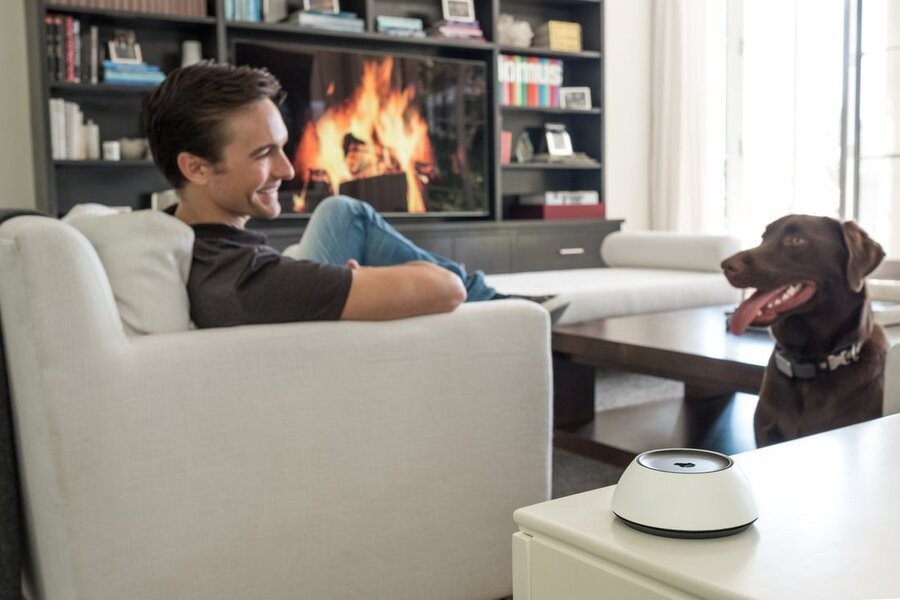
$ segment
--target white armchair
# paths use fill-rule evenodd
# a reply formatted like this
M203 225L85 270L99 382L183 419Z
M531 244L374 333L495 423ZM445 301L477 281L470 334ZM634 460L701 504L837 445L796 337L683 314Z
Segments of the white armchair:
M178 331L145 335L127 333L104 265L88 239L69 224L45 217L19 217L0 224L0 302L30 556L29 593L39 598L94 599L499 598L512 593L509 536L515 531L512 510L550 498L551 377L548 317L538 306L520 300L466 305L453 313L384 323L326 322Z

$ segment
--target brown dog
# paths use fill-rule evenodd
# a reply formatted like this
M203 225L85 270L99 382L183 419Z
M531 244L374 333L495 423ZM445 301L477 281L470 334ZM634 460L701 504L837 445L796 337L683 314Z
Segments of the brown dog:
M729 283L738 288L756 288L756 292L739 306L728 325L733 333L742 334L749 325L770 326L777 346L765 370L754 422L756 440L758 447L876 418L882 415L883 373L887 344L883 330L873 320L863 280L883 259L884 251L856 223L808 215L788 215L769 224L758 247L737 253L721 263Z

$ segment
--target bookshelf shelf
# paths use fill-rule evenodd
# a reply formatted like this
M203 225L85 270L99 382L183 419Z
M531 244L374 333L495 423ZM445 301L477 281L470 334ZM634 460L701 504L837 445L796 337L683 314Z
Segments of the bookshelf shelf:
M602 169L602 164L598 162L594 164L574 163L551 163L530 162L526 163L512 163L501 165L504 170L518 171L527 170L535 170L539 171L544 170L550 171L554 170L567 171L575 171L579 170L590 171L598 171Z
M50 92L58 92L62 94L92 95L103 96L110 94L132 94L142 96L152 89L156 86L119 85L100 83L96 84L84 83L54 82L49 85Z
M559 58L567 60L594 61L599 60L602 56L599 51L584 50L580 52L571 52L552 50L546 48L507 46L509 45L501 45L497 47L500 52L504 54L517 54L529 56L534 56L554 58Z
M106 20L110 22L116 22L122 25L133 24L150 27L189 26L203 25L208 26L213 26L218 22L215 17L202 17L180 16L167 14L147 13L109 9L101 9L53 3L47 3L44 8L48 12L59 12L79 16L92 17L98 20ZM153 21L155 24L147 21Z
M500 111L513 113L518 112L539 112L548 114L596 116L602 114L602 109L597 107L589 109L571 109L548 107L528 107L518 106L500 105Z
M54 160L54 166L62 168L89 168L93 169L100 168L155 168L153 161L147 160L121 160L117 161L95 160Z

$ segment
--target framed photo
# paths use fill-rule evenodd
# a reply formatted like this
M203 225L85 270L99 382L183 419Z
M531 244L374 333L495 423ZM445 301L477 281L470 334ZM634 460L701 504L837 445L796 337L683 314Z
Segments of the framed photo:
M591 91L589 87L562 87L560 90L560 102L561 108L587 110L592 108L591 101Z
M337 13L340 11L339 0L303 0L303 6L304 10L331 13Z
M445 20L471 22L475 22L474 0L442 0L443 16Z
M108 43L109 56L111 61L117 63L143 63L140 45L136 41L136 37L133 30L115 30L114 37Z
M545 136L547 149L547 153L552 156L571 156L573 153L571 139L564 125L559 123L545 123Z

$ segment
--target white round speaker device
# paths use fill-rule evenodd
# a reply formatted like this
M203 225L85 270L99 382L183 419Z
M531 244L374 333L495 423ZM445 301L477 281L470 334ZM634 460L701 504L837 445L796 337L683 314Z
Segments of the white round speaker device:
M730 457L716 452L694 449L672 448L649 451L636 457L621 476L612 497L612 511L626 524L638 530L657 535L680 538L710 538L731 535L747 529L759 517L748 479Z

